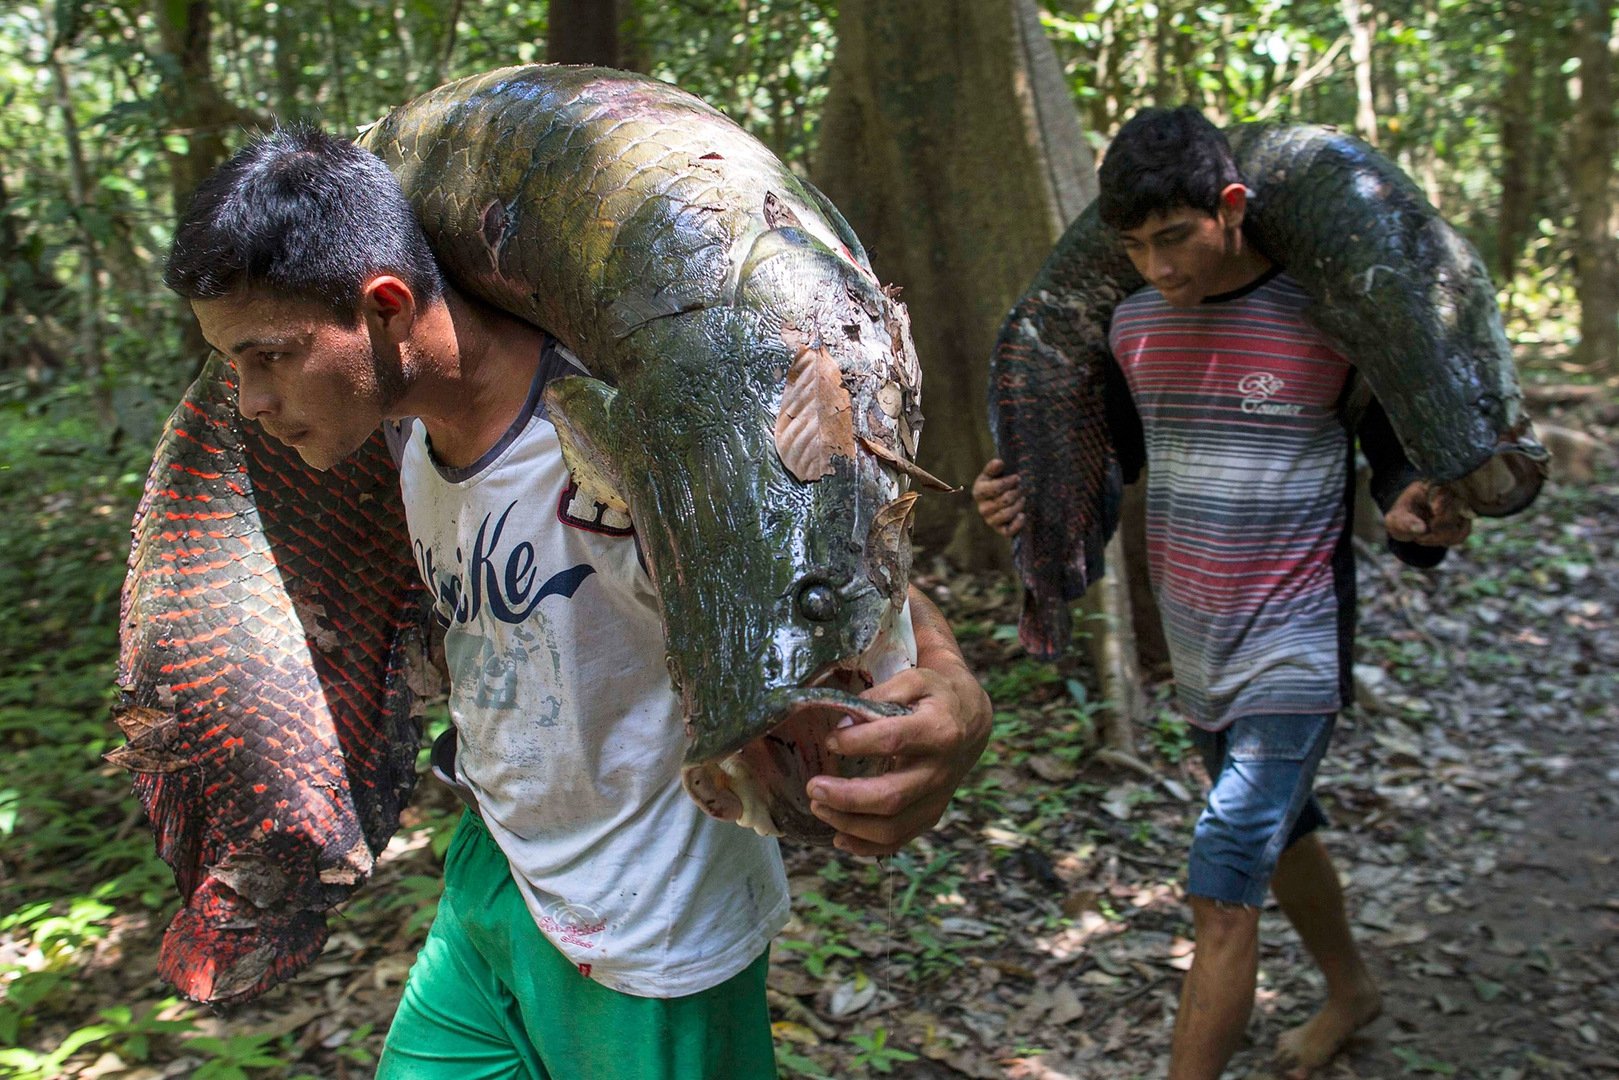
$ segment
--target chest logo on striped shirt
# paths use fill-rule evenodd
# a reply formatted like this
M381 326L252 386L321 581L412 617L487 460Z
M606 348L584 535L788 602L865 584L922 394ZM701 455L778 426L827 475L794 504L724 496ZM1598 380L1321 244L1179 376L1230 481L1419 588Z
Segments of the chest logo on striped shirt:
M1302 412L1303 405L1271 401L1285 386L1284 381L1276 375L1266 372L1251 372L1238 379L1237 391L1243 397L1241 408L1244 414L1296 416Z

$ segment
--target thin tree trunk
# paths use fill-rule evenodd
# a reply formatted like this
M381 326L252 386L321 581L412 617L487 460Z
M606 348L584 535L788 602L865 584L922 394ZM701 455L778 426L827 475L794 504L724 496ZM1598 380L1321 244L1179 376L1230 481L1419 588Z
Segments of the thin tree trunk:
M1100 100L1102 105L1102 117L1093 129L1099 132L1112 132L1121 120L1120 92L1122 80L1120 73L1124 55L1129 51L1122 38L1117 13L1119 9L1115 5L1103 16L1102 31L1105 50L1105 55L1098 64L1102 77Z
M620 63L619 31L622 13L620 0L552 0L549 9L549 29L547 45L547 59L554 63L589 64L618 67Z
M303 83L299 77L301 70L299 16L287 6L282 4L273 17L273 69L276 74L277 96L274 105L275 111L281 116L296 116L302 111L300 97Z
M328 81L333 91L337 125L347 126L351 121L345 85L345 75L342 63L341 35L335 0L326 0L325 9L327 24L330 68Z
M234 123L265 124L265 119L227 104L212 75L211 56L212 14L209 0L182 0L181 4L155 0L151 8L162 46L171 62L164 74L163 95L172 132L186 139L186 151L168 155L175 211L181 213L199 182L226 156L225 130Z
M1377 120L1373 87L1372 50L1375 14L1366 0L1341 0L1341 8L1351 36L1350 50L1354 73L1357 105L1355 123L1356 133L1371 144L1377 145Z
M1532 223L1535 195L1532 185L1536 171L1534 167L1537 71L1538 62L1536 44L1524 0L1509 0L1506 19L1513 31L1505 52L1505 78L1498 107L1501 144L1501 198L1496 239L1496 271L1503 286L1512 283Z
M82 286L78 349L82 373L103 431L116 440L119 424L104 374L105 363L101 326L101 263L100 246L90 223L89 172L74 110L70 83L61 55L63 43L59 40L52 43L47 61L52 76L53 94L62 123L67 151L70 191L82 252Z
M1170 57L1170 13L1168 0L1163 0L1157 5L1152 43L1153 67L1152 99L1155 105L1162 106L1173 104L1169 69Z
M170 132L185 138L185 152L167 151L173 205L176 215L183 212L198 184L226 157L225 132L233 123L269 127L267 119L230 105L219 91L211 70L211 9L208 0L153 0L150 9L158 29L161 46L171 62L163 67L162 94ZM185 352L201 359L209 350L194 320L188 317L182 321Z
M450 69L458 34L458 26L463 6L463 0L454 0L446 16L445 39L442 48L438 51L433 80L435 85L444 82Z
M1619 253L1616 249L1611 194L1614 174L1615 118L1610 42L1614 5L1606 0L1580 0L1575 11L1575 54L1579 60L1579 93L1573 131L1573 185L1576 204L1576 288L1580 302L1580 341L1575 361L1591 372L1607 374L1619 367Z

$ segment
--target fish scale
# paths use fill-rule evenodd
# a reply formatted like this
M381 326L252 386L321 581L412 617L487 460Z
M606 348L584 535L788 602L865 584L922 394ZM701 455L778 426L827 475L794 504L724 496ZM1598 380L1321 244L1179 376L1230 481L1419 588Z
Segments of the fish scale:
M379 436L361 455L318 481L293 455L251 425L238 426L228 365L216 355L170 420L137 514L122 610L124 625L116 718L131 742L110 757L138 771L134 785L186 904L165 933L158 967L163 976L192 999L219 1003L248 998L315 959L326 936L324 911L350 893L391 835L413 782L417 733L402 686L404 643L419 631L420 593L398 507L396 474ZM228 884L233 864L256 859L275 868L274 887L249 901ZM316 610L342 602L342 635ZM259 488L301 496L254 504ZM352 581L352 566L373 571Z
M1285 268L1312 298L1305 315L1366 379L1420 477L1453 486L1474 512L1505 516L1529 506L1545 477L1547 454L1532 435L1489 275L1475 249L1450 227L1400 169L1359 139L1317 125L1247 124L1227 132L1240 171L1250 189L1243 233L1257 248ZM1012 549L1025 595L1018 636L1029 653L1050 660L1066 649L1071 629L1067 605L1102 573L1102 552L1116 525L1123 481L1105 423L1104 393L1108 327L1115 305L1146 284L1093 203L1071 224L1001 328L990 363L989 412L998 455L1019 478L1026 522Z

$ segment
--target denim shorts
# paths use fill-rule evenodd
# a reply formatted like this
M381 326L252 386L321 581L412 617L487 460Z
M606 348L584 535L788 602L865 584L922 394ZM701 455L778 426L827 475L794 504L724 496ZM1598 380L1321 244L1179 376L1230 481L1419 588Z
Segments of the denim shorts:
M1296 841L1326 824L1326 818L1312 792L1316 770L1329 742L1336 719L1335 713L1243 716L1221 731L1211 732L1192 727L1192 735L1214 784L1195 827L1189 860L1188 894L1248 907L1262 907L1279 856Z

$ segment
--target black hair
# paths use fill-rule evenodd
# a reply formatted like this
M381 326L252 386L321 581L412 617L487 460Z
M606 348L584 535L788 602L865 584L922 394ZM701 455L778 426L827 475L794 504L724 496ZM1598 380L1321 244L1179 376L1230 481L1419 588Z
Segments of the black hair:
M1099 171L1098 213L1104 223L1118 230L1135 229L1151 215L1187 207L1213 215L1218 211L1220 193L1230 184L1243 182L1224 134L1192 106L1143 109L1134 115L1119 131L1107 149Z
M251 291L316 301L346 323L355 320L363 282L380 272L398 275L424 304L443 293L443 277L420 226L396 178L379 158L349 141L303 125L278 129L255 140L201 182L180 220L164 271L164 284L187 299L213 299Z

